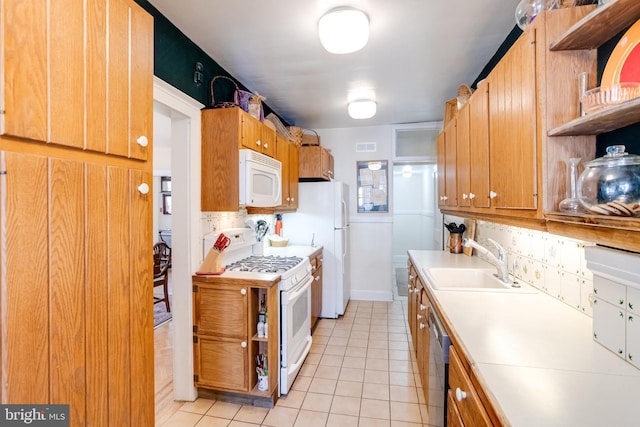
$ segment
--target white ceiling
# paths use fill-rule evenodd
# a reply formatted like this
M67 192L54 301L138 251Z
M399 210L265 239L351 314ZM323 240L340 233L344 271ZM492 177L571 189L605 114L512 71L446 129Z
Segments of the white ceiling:
M149 0L156 8L219 64L249 89L267 97L267 104L292 124L306 128L330 128L410 123L442 120L445 101L455 97L460 83L471 84L515 25L514 13L518 0L216 0ZM317 35L317 21L326 11L339 6L353 6L366 12L370 19L370 36L368 44L360 51L345 55L333 55L323 50ZM364 120L352 120L347 113L347 103L350 97L358 98L358 91L372 91L379 108L375 117Z

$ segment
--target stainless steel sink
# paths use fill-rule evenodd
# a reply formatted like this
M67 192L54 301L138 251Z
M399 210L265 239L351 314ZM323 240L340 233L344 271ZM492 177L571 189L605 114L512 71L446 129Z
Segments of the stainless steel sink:
M523 291L524 289L518 282L514 281L508 284L503 282L496 277L494 269L454 268L422 268L429 280L432 289L441 290L474 291Z

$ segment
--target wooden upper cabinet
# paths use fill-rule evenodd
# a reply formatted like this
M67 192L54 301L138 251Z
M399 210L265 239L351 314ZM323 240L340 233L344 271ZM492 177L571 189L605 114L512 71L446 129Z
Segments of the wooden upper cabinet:
M298 205L298 198L299 190L298 192L299 169L299 147L295 143L291 143L289 153L289 162L290 166L289 173L289 198L290 196L289 205L290 208L297 209Z
M276 159L282 163L282 208L288 208L290 199L290 185L289 178L291 166L290 158L291 142L286 138L276 134Z
M489 77L490 139L490 182L494 208L537 209L537 155L536 132L536 53L535 48L536 32L533 28L524 32L494 69Z
M249 149L262 153L271 157L276 158L276 132L265 125L247 113L243 111L244 114L241 114L242 128L242 137L240 141L240 148Z
M315 146L302 146L299 150L299 177L301 180L314 181L331 180L334 176L334 172L333 170L334 162L332 154L324 147L317 145Z
M489 82L484 82L475 92L469 101L469 148L470 170L470 191L469 196L472 207L487 208L490 206L489 191L489 105L488 90Z
M459 111L457 117L456 140L456 160L457 164L456 171L458 206L467 207L471 205L470 192L471 183L470 178L470 110L468 102Z
M87 3L85 13L83 3L58 0L51 0L47 9L44 3L32 1L27 5L23 2L8 1L1 4L4 21L4 41L2 46L4 59L4 92L0 97L0 109L5 111L0 117L0 133L7 135L121 156L145 160L151 147L153 108L153 18L132 0L95 1ZM26 8L30 13L22 13Z
M458 206L457 195L457 173L456 169L457 165L457 118L454 118L445 128L444 132L445 148L445 168L444 172L445 176L445 206Z
M438 207L441 208L445 206L445 158L446 154L445 149L445 137L444 132L439 133L437 139L437 173L438 201Z

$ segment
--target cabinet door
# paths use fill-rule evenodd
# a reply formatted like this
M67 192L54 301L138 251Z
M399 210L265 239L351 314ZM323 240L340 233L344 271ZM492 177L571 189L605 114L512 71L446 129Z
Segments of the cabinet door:
M407 320L412 338L415 337L416 331L415 332L416 326L416 306L412 303L412 299L414 292L416 288L416 278L417 276L415 268L413 264L409 264L408 275L408 288L407 311Z
M438 198L438 207L441 208L446 205L445 178L445 170L446 166L445 161L446 154L445 149L445 135L443 130L442 132L438 134L437 141L437 176Z
M194 346L195 361L194 366L194 372L197 377L196 386L203 386L218 389L237 391L248 391L249 387L247 366L248 352L246 342L240 342L236 340L227 340L206 336L199 336Z
M39 156L7 152L2 155L6 191L2 214L7 230L3 244L3 287L6 293L6 304L1 308L3 323L2 352L3 370L8 380L4 385L7 403L33 402L39 403L66 402L70 404L73 425L149 425L153 423L153 366L149 362L153 357L153 310L151 282L151 226L148 196L135 190L142 182L150 183L148 174L138 171Z
M455 399L451 390L448 390L447 397L447 427L464 427L464 424L456 403Z
M469 134L470 192L469 197L473 207L490 207L489 188L489 101L488 88L490 83L485 81L472 96L469 102L469 128L473 130Z
M276 158L276 132L265 125L261 124L261 141L261 152L269 157Z
M298 146L294 143L290 143L289 156L290 169L289 170L289 197L290 195L289 207L295 209L298 207L298 190L299 168L299 150Z
M456 173L458 206L465 207L470 207L470 200L469 196L471 183L470 180L470 107L468 102L459 111L457 116L456 141Z
M153 18L138 5L128 0L99 1L84 3L53 0L46 4L39 2L6 2L2 4L5 28L4 51L4 90L1 109L5 112L0 121L0 133L77 148L141 159L147 159L152 130L153 74Z
M491 73L489 80L490 130L490 179L491 191L495 193L492 204L497 208L537 209L536 97L535 68L535 31L532 29L523 33Z
M323 279L322 264L321 260L322 255L315 258L314 263L312 263L314 282L313 280L311 291L312 297L311 320L312 329L313 328L322 310L322 295Z
M471 380L465 370L459 355L452 345L450 351L449 382L449 387L454 397L462 419L465 425L476 426L491 426L492 424L485 409Z
M457 160L457 119L453 119L447 126L444 131L445 137L445 201L445 206L458 206L457 195L457 178L456 174Z
M290 176L291 172L290 170L292 166L290 159L290 155L291 143L285 138L277 134L276 139L276 154L275 158L282 163L282 207L288 207L291 201L290 192Z
M240 148L245 148L261 152L262 150L262 144L261 140L262 136L262 123L252 117L248 114L241 111L240 113L241 123L241 131Z
M430 335L428 321L428 314L429 300L425 289L422 289L420 295L417 309L417 335L418 333L416 352L417 350L417 360L421 382L425 399L425 402L429 402L429 377L430 373L429 368L430 340Z
M197 327L197 334L201 336L205 335L246 341L248 334L247 321L248 299L248 290L244 287L220 284L215 286L207 286L199 285L194 295L194 323Z

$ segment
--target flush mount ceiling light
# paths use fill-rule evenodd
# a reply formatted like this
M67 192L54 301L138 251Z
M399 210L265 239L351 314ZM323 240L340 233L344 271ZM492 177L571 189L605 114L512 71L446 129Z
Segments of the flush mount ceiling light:
M367 15L362 11L346 7L339 7L331 10L321 17L318 24L318 28L320 40L324 48L331 53L338 54L344 54L354 52L361 49L367 44L369 33L369 20Z
M351 118L356 119L366 119L370 118L374 116L376 112L377 105L375 101L367 100L360 100L348 103L348 112Z

